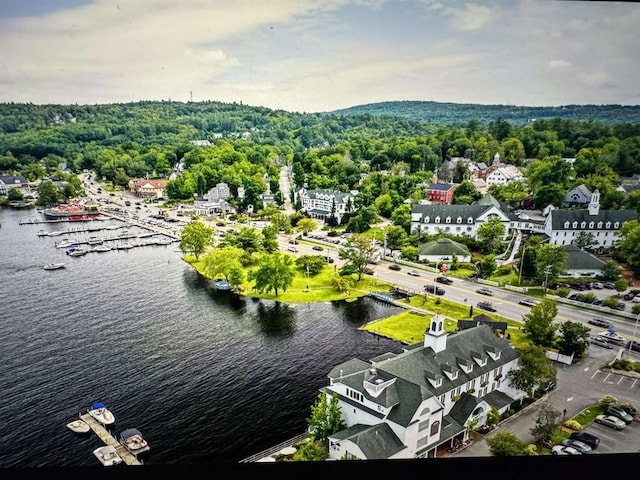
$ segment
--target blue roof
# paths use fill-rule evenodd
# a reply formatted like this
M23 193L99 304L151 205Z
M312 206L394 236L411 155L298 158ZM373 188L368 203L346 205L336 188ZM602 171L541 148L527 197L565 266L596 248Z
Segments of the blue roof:
M92 408L95 409L104 408L107 406L102 402L95 402L97 403L93 403Z

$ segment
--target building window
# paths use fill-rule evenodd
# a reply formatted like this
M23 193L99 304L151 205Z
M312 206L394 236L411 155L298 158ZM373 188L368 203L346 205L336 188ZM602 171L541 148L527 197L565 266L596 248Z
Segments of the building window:
M475 223L473 222L473 218L471 217L468 218L468 223L471 224Z
M590 222L589 224L589 228L592 229L594 228L594 222Z
M576 229L578 225L577 221L574 221L572 225L572 228L575 229Z
M566 221L564 225L564 228L569 228L569 224L570 225L568 221Z
M585 229L586 227L586 222L584 221L582 222L581 223L581 229Z
M610 229L611 227L611 222L607 222L605 226L607 228L605 229Z
M440 423L439 421L435 421L431 426L430 434L431 436L436 435L439 433L439 429Z
M418 431L421 432L429 428L429 420L424 420L426 421L419 422Z
M457 221L458 224L461 224L462 222L462 218L460 217L458 217L456 221Z
M439 402L443 405L445 404L446 400L446 395L444 394L439 397Z
M356 400L359 402L363 402L364 398L362 394L358 392L351 389L347 389L347 396Z
M618 229L620 225L619 222L615 222L614 227L614 229Z
M440 223L440 217L436 217L435 219L435 223Z
M447 223L451 223L451 217L446 217L446 218L445 222Z
M600 221L599 223L598 221L597 227L598 229L602 229L603 224L604 223Z

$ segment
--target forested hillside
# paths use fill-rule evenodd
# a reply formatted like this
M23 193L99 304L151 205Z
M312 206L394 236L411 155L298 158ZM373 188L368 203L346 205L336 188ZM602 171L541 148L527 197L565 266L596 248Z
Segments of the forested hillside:
M640 123L640 106L604 105L570 105L555 107L541 107L444 103L425 101L393 101L356 106L331 112L331 114L344 115L394 116L422 122L430 122L450 124L465 123L471 120L476 120L484 124L501 118L515 125L524 125L536 120L557 118L561 119L585 121L596 121L611 125L622 123Z

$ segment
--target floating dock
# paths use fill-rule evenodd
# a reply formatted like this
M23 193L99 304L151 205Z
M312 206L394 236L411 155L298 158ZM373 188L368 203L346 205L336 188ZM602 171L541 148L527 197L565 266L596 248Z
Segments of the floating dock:
M87 413L84 414L80 414L80 419L87 423L91 429L105 445L111 446L115 448L117 453L126 465L142 465L141 461L123 445L96 420L92 416Z

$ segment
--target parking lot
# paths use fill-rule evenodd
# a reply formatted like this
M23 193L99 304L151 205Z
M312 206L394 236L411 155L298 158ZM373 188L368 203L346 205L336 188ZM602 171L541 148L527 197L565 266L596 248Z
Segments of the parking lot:
M597 449L593 450L591 454L606 454L629 453L635 453L640 452L640 423L634 421L623 429L619 431L613 429L596 423L590 425L583 431L595 435L601 439Z

